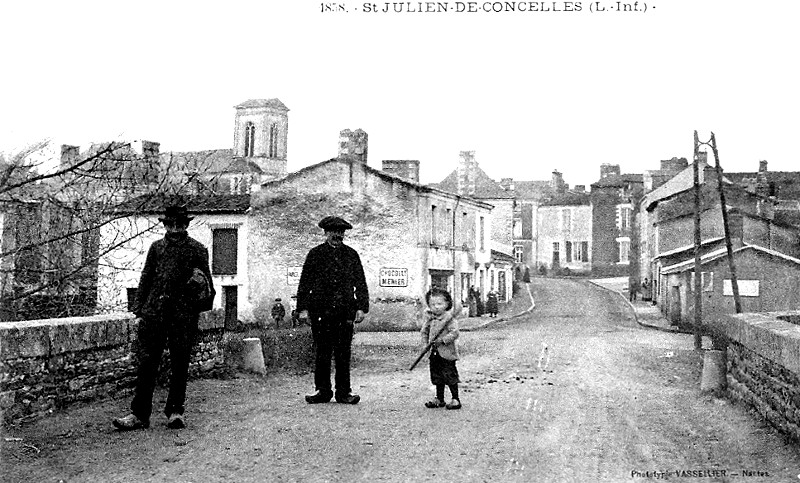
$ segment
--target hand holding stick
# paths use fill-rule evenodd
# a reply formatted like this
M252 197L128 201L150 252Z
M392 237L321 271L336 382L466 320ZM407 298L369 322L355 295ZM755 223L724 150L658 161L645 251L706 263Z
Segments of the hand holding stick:
M446 323L438 332L432 341L427 343L426 345L409 368L409 371L413 370L415 367L425 355L432 347L434 343L447 327Z

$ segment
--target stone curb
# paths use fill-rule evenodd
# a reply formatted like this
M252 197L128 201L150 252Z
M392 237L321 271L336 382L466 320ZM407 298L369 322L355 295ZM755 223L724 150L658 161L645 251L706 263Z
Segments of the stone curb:
M595 286L608 291L621 297L634 314L634 318L637 324L643 327L670 333L692 334L693 333L677 328L668 328L646 323L641 321L634 305L620 292L604 286L588 279L587 282Z
M520 317L533 311L535 307L535 302L533 298L532 294L530 290L530 284L526 283L525 285L531 302L530 306L522 312L508 316L498 317L487 321L478 325L471 327L466 327L459 330L466 332L472 331L484 328L488 326Z

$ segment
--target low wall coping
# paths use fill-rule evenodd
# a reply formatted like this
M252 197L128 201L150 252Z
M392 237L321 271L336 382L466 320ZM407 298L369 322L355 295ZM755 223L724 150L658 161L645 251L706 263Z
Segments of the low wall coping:
M719 331L730 339L755 352L769 360L800 376L800 326L782 319L791 317L796 318L800 315L800 311L780 311L775 312L733 314L722 317L714 324Z

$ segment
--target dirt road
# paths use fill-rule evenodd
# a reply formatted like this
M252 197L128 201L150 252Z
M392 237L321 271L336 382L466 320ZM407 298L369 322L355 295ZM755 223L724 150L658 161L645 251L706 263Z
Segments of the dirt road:
M638 328L622 299L587 283L557 280L535 281L532 285L537 304L533 314L478 331L461 333L462 411L424 409L423 402L431 396L426 360L412 373L406 369L418 349L416 333L358 333L355 340L353 382L363 401L357 406L331 404L308 406L301 396L311 391L312 375L245 376L229 380L190 381L187 430L168 431L159 416L149 430L119 434L110 427L110 418L126 411L128 399L113 400L75 409L28 426L7 431L2 442L2 476L4 481L169 481L192 482L221 481L522 481L800 481L800 450L742 407L699 395L700 357L692 349L691 336Z

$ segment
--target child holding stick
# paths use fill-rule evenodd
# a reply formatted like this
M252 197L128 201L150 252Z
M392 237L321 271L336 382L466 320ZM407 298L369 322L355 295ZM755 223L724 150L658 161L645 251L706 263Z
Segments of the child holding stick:
M459 335L458 323L452 312L453 304L452 297L447 291L437 288L431 288L425 296L428 307L424 315L425 319L421 331L423 345L431 344L430 365L431 382L436 386L436 394L435 398L425 403L425 407L434 408L461 409L458 391L459 378L456 363L458 352L455 342ZM445 384L449 387L453 399L445 405L444 398Z

